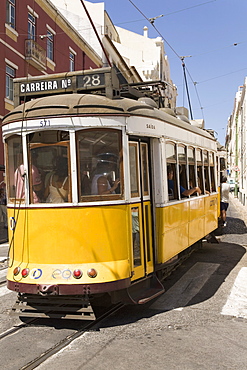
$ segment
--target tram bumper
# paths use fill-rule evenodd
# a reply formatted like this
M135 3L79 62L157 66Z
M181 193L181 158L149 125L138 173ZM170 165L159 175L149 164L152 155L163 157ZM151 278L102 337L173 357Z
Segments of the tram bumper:
M41 284L37 285L37 293L43 296L52 295L59 295L59 286L57 285L50 285L44 284Z

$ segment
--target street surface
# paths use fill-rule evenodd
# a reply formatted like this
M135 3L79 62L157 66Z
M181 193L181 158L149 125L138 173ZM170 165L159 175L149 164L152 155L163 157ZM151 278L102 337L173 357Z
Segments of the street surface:
M164 283L166 292L157 299L142 306L127 306L105 320L96 330L88 332L72 342L68 347L54 355L36 368L40 370L62 370L75 369L100 370L157 369L173 370L230 369L243 370L247 368L247 256L246 252L247 242L247 215L238 201L232 197L230 207L227 213L227 225L219 234L220 244L204 243L204 247L196 252L173 273ZM8 293L4 287L0 287L0 313L1 333L14 323L9 317L8 312L15 299L15 293ZM9 353L1 362L0 369L19 369L18 365L17 356L25 357L25 350L18 351L18 343L15 343L15 351L8 349ZM32 348L27 348L28 353L33 350L36 354L41 341L41 333L42 327L33 328ZM64 329L62 325L59 327L54 325L54 333L59 337ZM0 257L7 246L2 245L0 249ZM14 361L15 366L10 366L12 358ZM50 328L46 328L47 336L50 332ZM0 347L1 358L3 353Z

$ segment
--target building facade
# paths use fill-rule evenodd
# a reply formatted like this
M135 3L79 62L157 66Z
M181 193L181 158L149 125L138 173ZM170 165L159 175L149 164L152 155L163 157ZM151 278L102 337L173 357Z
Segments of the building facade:
M243 86L239 87L235 97L233 110L231 115L228 120L226 136L227 164L227 171L229 179L235 182L235 188L234 190L236 197L237 195L243 205L247 204L246 198L247 196L247 153L246 149L247 135L247 116L246 118L247 110L247 78L246 76Z
M94 25L96 33L93 32L91 23L85 10L82 5L80 0L51 0L58 9L79 32L101 57L105 66L108 65L108 60L118 68L128 83L136 83L157 80L162 81L160 90L164 99L164 104L166 107L175 108L176 104L177 90L170 77L170 69L168 59L165 53L163 40L159 37L153 39L148 37L148 28L144 26L143 34L139 34L114 26L109 16L105 10L104 2L98 3L92 3L89 1L83 1L86 8ZM104 49L102 49L101 42Z
M49 0L1 0L6 3L6 7L1 7L5 11L0 13L0 67L1 81L4 81L4 88L1 89L0 96L0 118L2 121L3 116L13 109L14 103L13 78L26 77L78 70L102 67L102 63L101 59L94 50L73 27ZM3 145L0 145L0 183L3 179L4 163Z

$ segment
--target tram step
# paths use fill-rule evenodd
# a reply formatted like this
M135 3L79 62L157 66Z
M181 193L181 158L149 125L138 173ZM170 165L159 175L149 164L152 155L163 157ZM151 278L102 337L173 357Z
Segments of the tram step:
M147 277L147 278L134 283L128 288L127 289L122 291L121 293L122 297L122 301L127 304L144 304L153 299L164 293L165 290L162 284L155 274L154 276L150 277Z

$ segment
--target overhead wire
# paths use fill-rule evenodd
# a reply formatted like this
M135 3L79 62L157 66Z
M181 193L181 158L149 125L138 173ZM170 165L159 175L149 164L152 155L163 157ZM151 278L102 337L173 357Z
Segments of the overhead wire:
M180 56L177 52L171 45L164 37L159 30L158 30L153 21L150 21L150 18L149 18L136 6L132 0L128 0L142 15L152 26L158 34L165 42L174 53L182 62L182 68L184 61L181 59L184 58ZM188 86L187 86L186 87L188 96L188 102L190 107L191 117L192 119L192 109L190 105L190 99L189 95ZM196 88L196 86L192 77L190 73L189 76L193 83L195 88ZM188 71L188 70L184 63L184 72L186 68L187 73ZM199 97L197 89L196 90L196 94L197 98ZM201 108L202 108L201 103L199 98L199 103ZM216 0L212 0L208 2L218 1ZM186 76L184 73L184 78L186 78ZM187 82L186 80L185 83L187 85Z
M162 15L163 16L168 16L181 12L186 11L193 8L205 5L209 3L217 1L218 0L213 0L209 1L202 3L189 7L185 8L172 12ZM117 23L117 25L138 22L142 21L142 19L138 20L136 20L125 22Z

